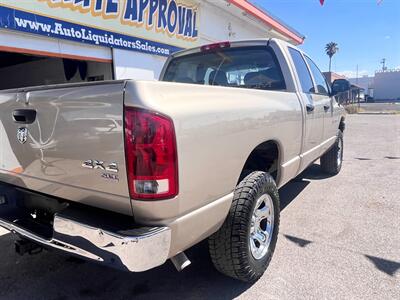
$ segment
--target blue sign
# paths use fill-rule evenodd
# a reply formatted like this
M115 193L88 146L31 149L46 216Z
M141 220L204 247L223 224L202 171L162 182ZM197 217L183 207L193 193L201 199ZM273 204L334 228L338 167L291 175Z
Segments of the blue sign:
M88 26L81 25L44 16L7 7L0 6L0 28L14 30L56 38L95 45L113 48L136 51L148 54L164 56L168 56L182 48L144 39L122 34L99 29Z

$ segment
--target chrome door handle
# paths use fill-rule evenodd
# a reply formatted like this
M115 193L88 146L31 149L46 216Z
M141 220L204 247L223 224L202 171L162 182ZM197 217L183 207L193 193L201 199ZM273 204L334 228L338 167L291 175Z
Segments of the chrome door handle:
M309 113L314 111L315 107L315 106L311 104L307 104L306 107L307 112Z

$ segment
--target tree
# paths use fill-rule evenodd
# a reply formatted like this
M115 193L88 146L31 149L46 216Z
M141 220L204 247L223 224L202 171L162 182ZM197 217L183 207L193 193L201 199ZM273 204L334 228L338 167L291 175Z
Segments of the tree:
M332 57L339 51L338 44L334 42L330 42L325 47L325 51L326 53L329 57L329 72L331 72L331 67Z

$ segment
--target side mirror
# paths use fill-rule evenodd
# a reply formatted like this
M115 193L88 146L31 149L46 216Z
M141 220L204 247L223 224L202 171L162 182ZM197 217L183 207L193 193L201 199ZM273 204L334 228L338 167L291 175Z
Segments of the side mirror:
M330 96L332 97L337 95L339 92L337 90L333 89L333 88L332 86Z
M331 96L334 96L340 93L347 92L351 89L351 85L349 81L345 79L337 79L333 81L331 88Z

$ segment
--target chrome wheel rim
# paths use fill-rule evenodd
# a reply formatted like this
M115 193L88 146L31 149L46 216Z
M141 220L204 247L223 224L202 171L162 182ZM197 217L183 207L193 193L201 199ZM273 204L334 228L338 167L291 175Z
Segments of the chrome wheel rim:
M338 146L337 157L337 165L340 166L342 162L343 147L343 143L342 139L339 138L337 148Z
M252 215L250 233L250 250L253 257L257 260L261 259L267 254L271 241L273 233L274 227L274 207L272 199L268 194L264 194L258 198Z

